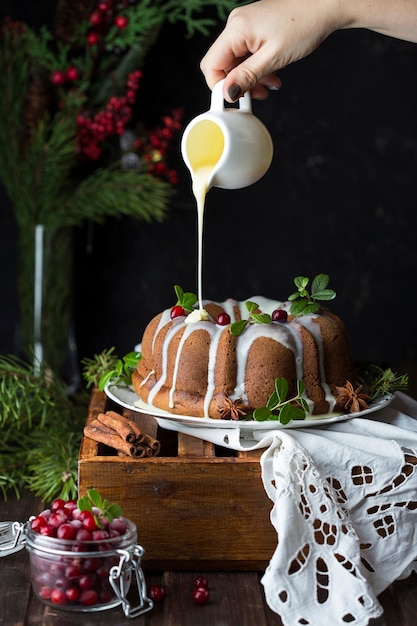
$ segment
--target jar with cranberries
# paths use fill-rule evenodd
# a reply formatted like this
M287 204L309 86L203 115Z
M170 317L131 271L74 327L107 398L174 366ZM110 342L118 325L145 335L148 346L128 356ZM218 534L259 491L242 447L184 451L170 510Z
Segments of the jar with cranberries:
M153 602L147 595L146 584L140 563L145 550L137 542L137 529L132 521L121 516L108 521L88 511L80 511L75 502L66 503L62 508L54 507L56 500L51 507L24 524L14 523L11 530L15 540L7 553L24 544L29 555L32 586L35 595L42 603L59 609L81 612L101 611L121 605L126 617L136 617L153 608ZM132 581L137 586L134 607L127 598Z

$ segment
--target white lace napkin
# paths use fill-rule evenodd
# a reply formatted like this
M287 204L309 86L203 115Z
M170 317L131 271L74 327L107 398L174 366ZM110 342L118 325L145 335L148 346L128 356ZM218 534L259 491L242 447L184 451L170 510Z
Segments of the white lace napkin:
M324 624L366 626L371 618L377 617L383 613L376 597L395 580L412 571L417 555L417 402L399 392L390 405L373 414L321 427L259 431L240 436L237 429L198 428L182 423L161 420L163 426L238 450L266 448L261 457L262 477L265 489L273 504L271 519L279 538L275 552L262 579L268 604L281 618L285 626L320 626Z

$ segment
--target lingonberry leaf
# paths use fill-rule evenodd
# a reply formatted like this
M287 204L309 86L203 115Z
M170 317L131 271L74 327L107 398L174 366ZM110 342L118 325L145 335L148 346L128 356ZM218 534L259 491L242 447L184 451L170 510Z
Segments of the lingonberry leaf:
M259 305L258 304L251 301L247 301L245 304L247 309L249 313L250 314L254 313L259 307Z
M255 421L265 421L273 419L277 417L272 415L270 410L266 407L260 407L256 409L255 409L253 413L253 417Z
M280 400L276 391L274 391L269 397L267 403L267 407L271 412L280 402Z
M263 324L269 324L272 322L271 315L266 313L252 313L251 315L251 319L254 323Z
M314 277L314 278L311 285L311 291L312 295L324 290L327 288L329 281L329 275L325 274L322 273Z
M288 392L288 384L287 380L283 377L275 379L275 390L278 400L279 403L284 402L287 396Z
M288 297L289 301L293 302L290 311L292 315L296 316L311 314L317 312L319 308L317 301L325 301L334 299L336 295L335 291L327 288L329 277L327 274L319 274L313 278L311 286L311 295L308 291L309 278L301 276L295 278L294 282L299 290Z
M285 404L281 409L279 415L279 420L283 425L287 425L293 418L292 415L292 411L293 407L289 404Z
M305 389L304 383L300 380L297 381L297 394L292 398L287 398L289 388L288 381L283 377L275 379L275 389L268 399L267 406L255 409L252 416L255 421L277 420L284 425L288 424L291 420L304 420L309 410L307 402L302 396Z
M230 327L230 331L232 335L237 336L238 336L243 332L246 327L248 323L248 320L239 320L237 321L232 323Z
M193 309L197 301L197 296L192 292L184 292L182 288L178 285L175 285L174 288L177 298L176 306L178 305L183 307L186 311L191 312Z

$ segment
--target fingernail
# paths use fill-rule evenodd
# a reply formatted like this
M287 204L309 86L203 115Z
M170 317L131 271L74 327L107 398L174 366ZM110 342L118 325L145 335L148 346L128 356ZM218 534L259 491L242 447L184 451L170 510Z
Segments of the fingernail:
M280 89L281 88L275 85L268 85L267 88L268 91L279 91Z
M231 100L235 101L240 97L241 93L241 88L237 83L236 85L235 83L230 86L228 90L228 94Z

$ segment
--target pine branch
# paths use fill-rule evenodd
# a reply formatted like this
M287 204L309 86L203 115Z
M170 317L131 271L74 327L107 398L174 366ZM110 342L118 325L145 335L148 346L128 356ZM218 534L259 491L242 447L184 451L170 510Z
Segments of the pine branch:
M84 418L88 402L86 391L71 399L66 395L63 383L43 363L35 367L13 356L0 356L0 490L5 498L8 491L13 490L17 495L23 486L27 486L45 499L49 499L52 492L60 493L74 492L76 481L76 462Z
M139 173L135 170L125 171L120 170L116 164L111 167L97 170L83 180L79 184L61 205L57 217L61 221L65 219L68 225L76 225L86 218L100 223L108 216L116 217L127 216L148 221L154 220L160 221L165 217L168 200L174 192L171 185L146 173Z
M77 458L83 429L79 427L78 433L67 431L67 437L63 438L62 429L49 431L47 438L44 431L39 431L32 436L33 448L29 449L27 456L28 460L28 476L25 482L28 488L37 496L48 502L56 498L69 499L77 496L77 483L78 475Z

